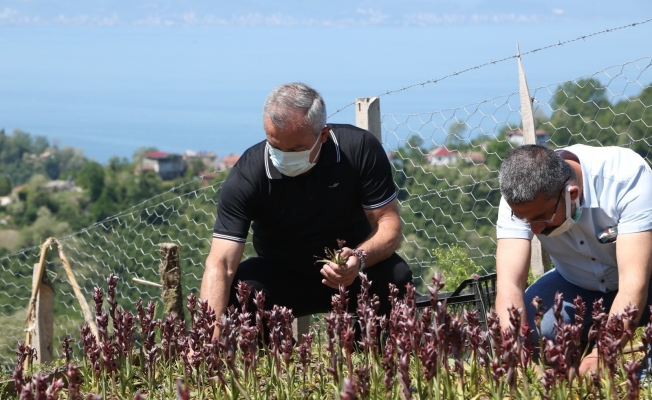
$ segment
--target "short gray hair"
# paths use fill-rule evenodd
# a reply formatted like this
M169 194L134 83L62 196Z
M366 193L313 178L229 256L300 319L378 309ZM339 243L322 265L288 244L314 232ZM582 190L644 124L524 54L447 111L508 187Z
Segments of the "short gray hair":
M566 180L575 177L575 173L569 164L564 161L558 153L544 146L538 145L523 145L512 150L503 161L500 170L499 179L500 191L504 199L510 204L530 203L542 191L547 199L557 197Z
M280 85L273 89L266 99L263 109L263 117L268 117L276 128L284 128L290 118L298 113L303 116L305 123L311 127L315 135L318 135L326 124L327 115L325 103L321 95L314 89L302 83L295 82Z

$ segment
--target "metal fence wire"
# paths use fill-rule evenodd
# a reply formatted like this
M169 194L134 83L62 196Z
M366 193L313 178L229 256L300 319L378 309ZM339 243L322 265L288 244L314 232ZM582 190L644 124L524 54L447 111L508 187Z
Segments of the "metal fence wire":
M442 262L438 249L461 249L481 276L493 272L495 261L495 223L499 203L498 172L502 158L522 140L518 93L513 93L461 107L419 114L382 114L383 143L394 167L404 238L399 254L409 262L414 273L416 289L427 293L425 287ZM158 283L159 243L171 241L180 245L180 262L183 272L184 295L198 291L209 246L222 181L199 179L181 185L72 235L59 239L72 265L76 279L88 302L92 303L93 287L106 287L106 278L113 272L119 276L119 304L132 311L138 298L160 302L160 289L132 283L134 277ZM535 116L538 141L554 148L580 143L596 146L622 146L631 148L651 163L652 125L652 57L647 57L611 67L581 78L531 89L535 102ZM3 335L0 339L0 364L8 365L14 362L16 343L24 338L24 323L31 290L33 265L38 262L39 248L28 248L0 258L0 323ZM60 354L60 339L69 334L79 343L79 331L84 317L56 253L51 251L46 263L48 275L55 288L55 355ZM254 255L250 239L246 245L245 256Z

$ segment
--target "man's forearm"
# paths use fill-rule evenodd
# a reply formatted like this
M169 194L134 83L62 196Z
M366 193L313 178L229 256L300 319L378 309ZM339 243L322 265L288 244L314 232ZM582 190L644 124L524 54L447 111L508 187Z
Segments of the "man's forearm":
M240 260L244 250L244 243L233 242L227 240L214 238L206 262L206 266L202 280L200 292L200 298L207 301L209 306L213 308L219 318L225 311L229 301L230 290Z
M647 306L647 291L644 293L636 293L632 294L619 291L615 298L609 313L610 317L617 314L621 314L624 315L624 311L627 305L634 306L637 308L638 312L633 327L629 327L633 332L638 325L642 314ZM589 308L591 305L587 305Z
M609 311L610 315L614 315L618 313L622 314L626 306L629 304L638 308L638 316L635 322L637 326L640 319L640 315L644 312L648 302L648 295L649 283L652 267L652 232L648 231L635 233L625 234L619 235L617 242L616 253L617 257L619 281L619 290ZM630 327L633 330L637 327Z
M366 266L370 266L389 258L399 246L402 237L400 232L377 229L362 243L358 245L358 248L364 250L366 254L365 261Z
M522 323L527 321L524 293L526 288L531 249L529 240L523 239L499 239L496 254L497 289L496 306L495 310L500 320L500 325L503 330L510 326L509 309L512 306L522 309L521 318Z
M206 300L209 306L214 309L218 318L225 312L229 301L230 289L233 279L228 272L228 268L225 266L206 267L202 280L200 292L200 298Z
M395 198L392 202L380 208L365 211L366 216L372 228L372 232L364 242L357 245L358 249L364 250L366 254L365 261L365 266L371 266L388 258L398 249L402 238L402 228L398 211L398 202Z
M496 302L495 309L496 313L499 318L500 325L502 330L507 329L510 325L510 318L509 309L513 306L518 309L522 309L521 317L522 323L527 321L526 311L524 299L522 292L513 292L509 295L499 291L501 294L496 297Z

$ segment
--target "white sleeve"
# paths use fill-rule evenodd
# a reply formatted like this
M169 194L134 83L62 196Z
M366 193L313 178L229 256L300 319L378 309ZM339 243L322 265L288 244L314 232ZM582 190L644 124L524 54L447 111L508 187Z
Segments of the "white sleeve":
M652 173L649 168L641 167L636 175L632 177L620 191L618 201L617 207L619 215L618 228L618 233L632 233L646 231L652 229Z
M532 240L533 234L530 228L529 224L522 222L511 217L511 209L505 200L501 197L499 208L498 220L496 226L496 233L497 239L509 239L507 238L525 239Z

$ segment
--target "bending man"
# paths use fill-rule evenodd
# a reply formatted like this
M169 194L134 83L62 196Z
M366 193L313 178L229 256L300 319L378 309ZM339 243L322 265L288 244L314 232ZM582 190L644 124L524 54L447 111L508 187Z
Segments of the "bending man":
M512 150L502 163L500 174L501 201L497 226L497 271L498 275L496 309L504 328L509 322L507 308L512 305L524 308L529 326L534 329L534 309L530 302L536 296L541 297L546 311L541 326L544 337L554 339L554 319L551 308L556 292L562 292L564 299L563 316L566 323L574 322L572 302L579 295L586 304L590 314L594 300L603 298L605 307L611 314L622 313L628 302L639 309L639 323L647 324L650 314L648 305L652 299L650 280L652 265L652 173L648 164L632 150L616 147L595 148L583 145L576 145L555 151L539 145L525 145ZM542 245L552 258L555 268L545 274L525 291L530 258L530 240L536 234ZM597 349L581 362L580 373L597 369ZM592 322L589 314L584 320L583 340L587 341L588 330Z
M378 295L381 302L380 313L389 313L388 284L393 283L403 292L413 276L408 266L394 251L398 248L402 235L395 190L389 161L380 143L368 132L350 125L327 124L325 102L317 91L301 83L279 85L268 96L263 107L263 123L266 139L248 149L230 172L221 189L211 249L207 261L200 294L221 315L229 304L236 304L235 287L240 280L266 295L266 309L275 304L290 307L296 317L331 310L331 298L342 284L349 290L349 304L353 310L360 287L359 272L363 270L372 282L372 292ZM324 256L324 248L337 248L337 238L347 241L341 255L347 259L346 265L316 264L317 258ZM241 261L250 225L253 231L253 243L257 256Z

